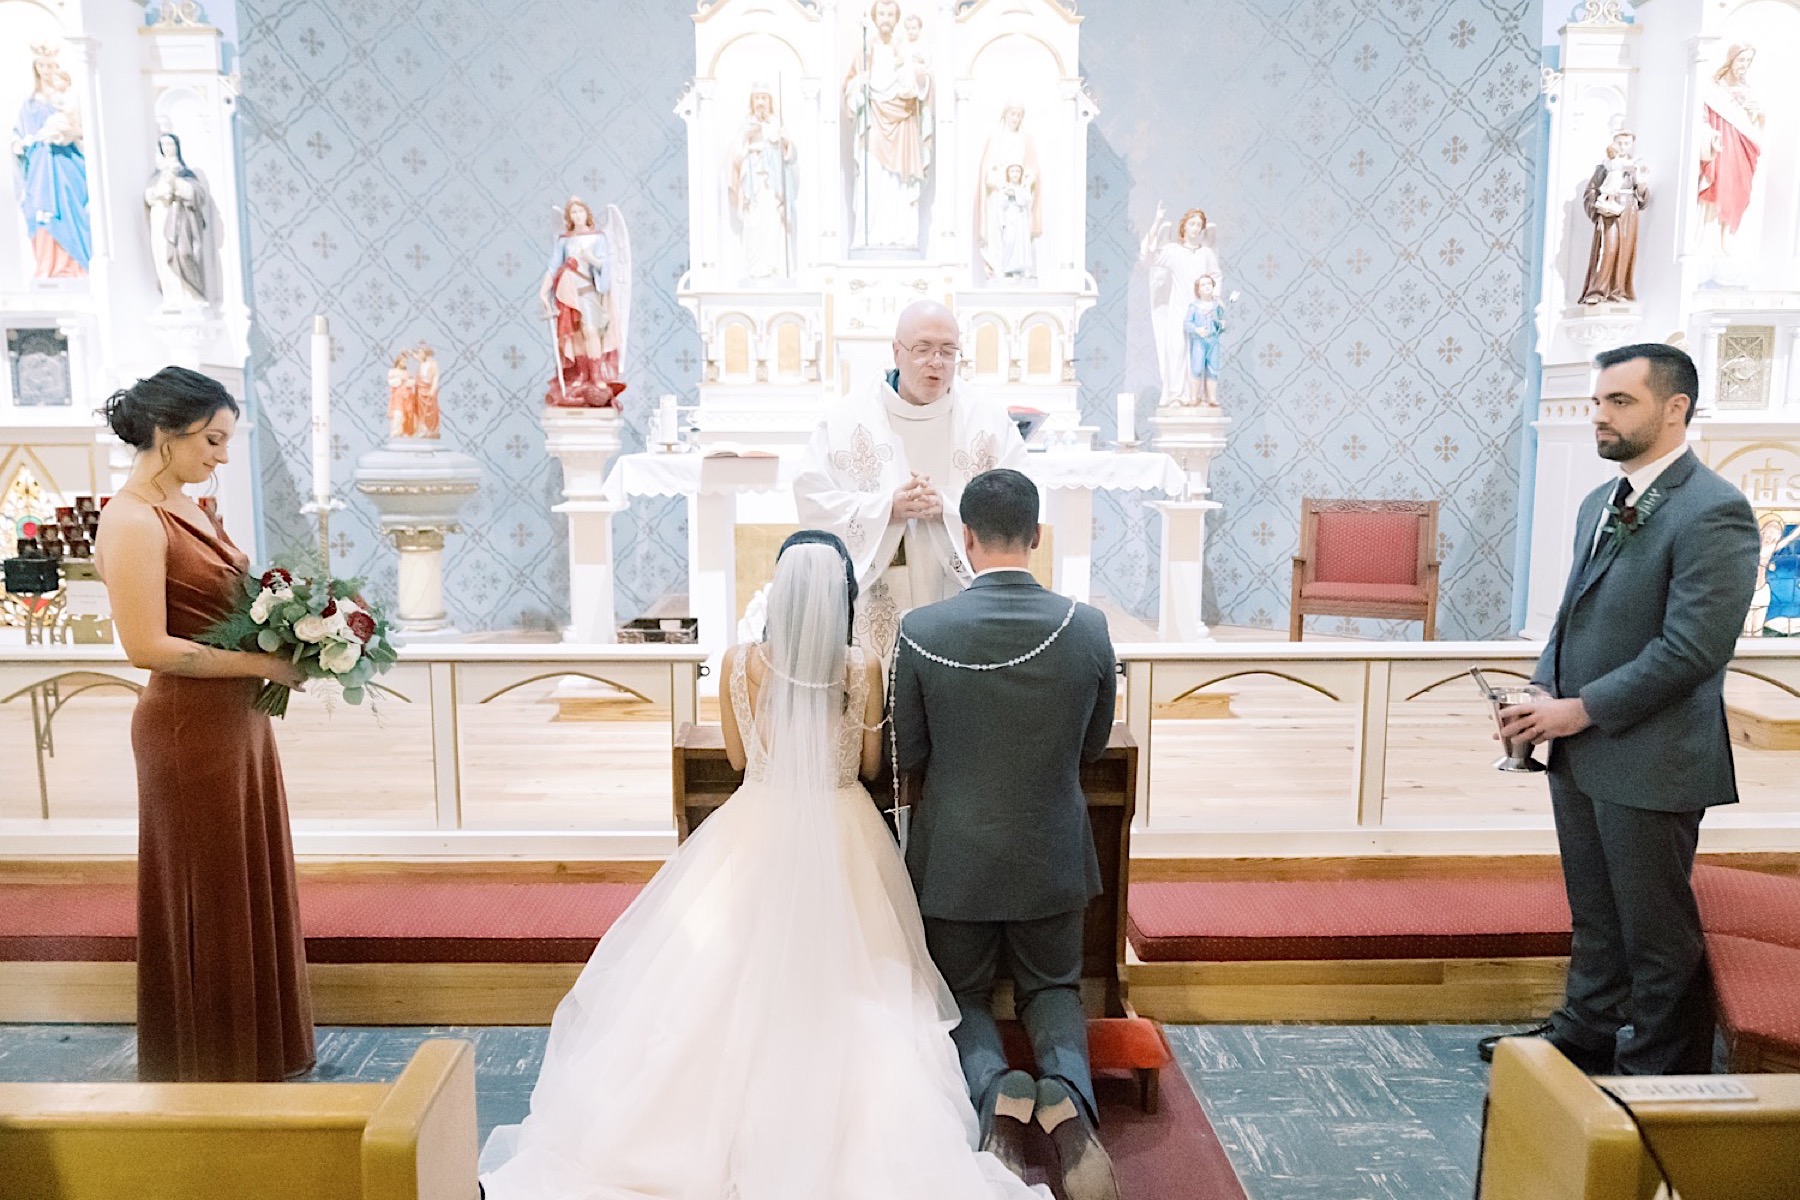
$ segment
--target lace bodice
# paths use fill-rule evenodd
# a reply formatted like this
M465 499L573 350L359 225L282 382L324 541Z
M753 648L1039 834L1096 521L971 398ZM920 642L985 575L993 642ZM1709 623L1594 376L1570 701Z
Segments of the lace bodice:
M869 696L865 652L853 644L847 650L846 662L848 683L845 707L837 718L831 739L837 750L835 783L839 788L857 785L861 753L864 714ZM745 782L761 782L767 779L767 755L758 730L750 701L747 662L751 655L763 653L757 644L745 645L730 671L729 688L731 701L746 754Z

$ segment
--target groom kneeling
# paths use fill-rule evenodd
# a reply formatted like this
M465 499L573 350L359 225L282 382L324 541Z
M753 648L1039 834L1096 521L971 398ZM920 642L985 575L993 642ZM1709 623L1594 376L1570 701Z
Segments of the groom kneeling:
M978 475L964 489L959 506L967 561L976 576L961 595L911 612L901 624L892 713L902 771L924 770L923 803L910 831L906 860L924 918L929 951L957 1000L962 1018L953 1035L982 1129L982 1147L1022 1174L1024 1128L1034 1118L1051 1137L1060 1158L1065 1193L1072 1200L1117 1200L1111 1164L1099 1143L1080 985L1085 908L1102 886L1078 768L1104 752L1115 710L1115 658L1103 613L1041 588L1026 566L1040 538L1038 489L1024 474L1003 468ZM1008 1069L992 1008L993 985L1003 952L1010 964L1017 1013L1029 1035L1042 1079Z

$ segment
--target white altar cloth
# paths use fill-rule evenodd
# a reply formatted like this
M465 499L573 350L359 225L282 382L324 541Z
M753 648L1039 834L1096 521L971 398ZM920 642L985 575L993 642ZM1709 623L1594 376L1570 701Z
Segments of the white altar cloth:
M792 481L804 466L802 447L767 457L719 457L697 451L624 453L615 458L602 487L607 499L621 505L632 497L684 496L687 503L689 612L699 619L700 644L716 655L734 640L739 607L736 592L735 534L739 496L756 496L764 502L791 495ZM1091 600L1092 496L1095 490L1157 492L1180 498L1187 478L1178 461L1163 452L1065 451L1031 452L1024 469L1043 492L1043 520L1054 532L1053 589L1082 602Z

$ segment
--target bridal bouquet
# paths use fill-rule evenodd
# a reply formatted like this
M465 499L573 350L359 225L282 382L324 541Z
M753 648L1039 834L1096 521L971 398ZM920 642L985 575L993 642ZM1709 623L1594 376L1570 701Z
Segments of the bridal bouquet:
M259 576L246 576L243 595L233 612L195 640L224 649L284 654L309 678L337 683L347 704L361 704L372 679L390 668L397 657L384 614L361 597L359 580L314 579L303 576L287 565L275 565ZM257 710L279 718L286 716L291 690L272 682L265 684L255 703Z

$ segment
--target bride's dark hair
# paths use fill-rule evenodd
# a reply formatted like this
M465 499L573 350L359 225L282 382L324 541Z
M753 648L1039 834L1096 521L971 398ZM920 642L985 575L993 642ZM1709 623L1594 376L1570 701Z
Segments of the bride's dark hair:
M836 535L827 531L815 529L802 529L788 536L778 550L777 561L792 546L806 544L817 544L829 546L836 551L843 563L845 575L847 600L849 639L854 641L854 619L855 605L859 592L854 562L842 540Z

